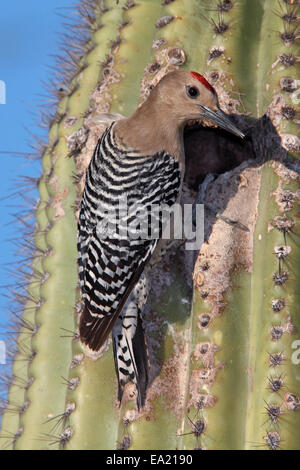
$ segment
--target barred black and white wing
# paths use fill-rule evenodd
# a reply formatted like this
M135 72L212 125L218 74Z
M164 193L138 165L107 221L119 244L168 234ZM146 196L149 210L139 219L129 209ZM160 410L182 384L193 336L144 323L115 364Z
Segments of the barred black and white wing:
M80 334L82 341L94 350L98 350L106 340L127 299L156 248L158 238L134 237L134 229L141 207L147 210L153 206L166 205L170 208L178 198L181 177L178 163L169 155L164 152L151 156L143 156L118 148L113 138L113 124L99 140L87 172L86 183L82 200L78 228L78 256L80 283L84 302L84 309L80 321ZM120 217L120 206L126 198L127 212ZM153 221L146 218L149 230Z

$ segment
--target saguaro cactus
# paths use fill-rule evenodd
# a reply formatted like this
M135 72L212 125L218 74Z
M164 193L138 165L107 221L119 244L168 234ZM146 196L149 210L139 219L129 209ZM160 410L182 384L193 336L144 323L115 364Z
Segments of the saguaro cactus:
M65 65L67 79L56 91L59 98L56 114L49 128L49 142L42 155L43 172L38 181L40 200L36 210L35 249L31 281L23 298L24 307L17 340L17 348L6 410L2 419L1 444L4 449L64 448L69 449L252 449L298 449L300 440L300 378L297 350L300 329L299 304L299 199L300 152L298 96L299 56L299 0L223 0L86 0L79 4L82 27L90 32L75 49L59 61ZM87 166L98 138L116 114L129 115L165 73L181 67L202 72L218 91L222 108L233 116L249 137L244 143L218 130L209 130L194 122L186 131L187 183L194 190L208 173L216 172L220 175L207 186L205 203L219 212L248 226L248 232L226 224L211 211L205 216L205 240L193 269L192 256L182 248L169 254L152 275L153 290L144 320L151 360L151 380L145 408L138 412L135 405L135 390L128 385L121 407L117 401L117 390L111 344L100 358L88 356L78 338L77 322L81 307L76 262L76 218ZM191 300L191 274L194 286L192 305Z

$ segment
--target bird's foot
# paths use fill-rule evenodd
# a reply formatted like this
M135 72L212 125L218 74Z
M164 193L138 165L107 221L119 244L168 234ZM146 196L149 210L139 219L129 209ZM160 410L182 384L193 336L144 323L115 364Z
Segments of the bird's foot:
M198 194L195 201L193 205L193 223L195 226L195 222L196 204L204 204L205 208L210 212L214 214L216 218L217 218L232 226L240 229L245 231L249 231L248 227L241 223L237 220L234 220L221 214L209 204L205 203L205 198L208 185L219 176L216 174L210 173L206 175L206 176L203 182L199 185Z

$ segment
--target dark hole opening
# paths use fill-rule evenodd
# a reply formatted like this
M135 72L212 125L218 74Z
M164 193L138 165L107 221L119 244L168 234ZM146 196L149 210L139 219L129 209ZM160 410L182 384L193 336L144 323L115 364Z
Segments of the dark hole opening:
M219 174L229 171L238 166L244 161L251 159L255 159L255 155L250 138L241 139L219 128L208 127L204 127L199 124L195 124L187 126L184 132L184 141L186 161L186 165L185 182L189 188L197 192L200 184L202 183L208 173Z

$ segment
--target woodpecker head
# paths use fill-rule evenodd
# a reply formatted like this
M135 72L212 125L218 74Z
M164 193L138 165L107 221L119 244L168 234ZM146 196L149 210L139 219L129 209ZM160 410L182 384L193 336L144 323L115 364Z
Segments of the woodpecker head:
M161 80L153 91L162 108L166 111L168 111L170 116L174 116L180 124L184 124L190 120L202 120L209 121L230 132L242 138L245 136L237 127L231 119L220 109L217 95L215 90L205 78L196 72L182 71L175 71L168 74Z

